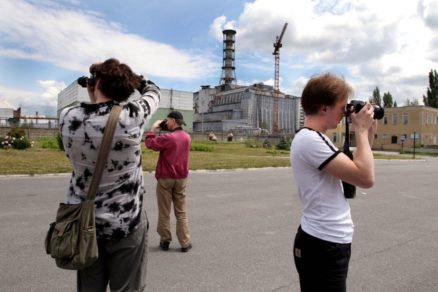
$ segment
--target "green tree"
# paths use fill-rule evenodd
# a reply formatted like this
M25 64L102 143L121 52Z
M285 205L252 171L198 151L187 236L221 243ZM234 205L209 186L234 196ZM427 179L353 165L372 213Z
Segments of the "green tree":
M431 70L429 73L429 87L427 88L427 92L426 96L424 95L423 94L423 99L424 105L436 108L438 108L438 75L436 70Z
M388 108L394 107L393 106L393 100L392 95L388 92L383 94L383 107Z
M407 98L405 102L405 105L408 106L418 106L419 104L418 100L416 98L412 98L412 100L409 98Z
M372 97L371 97L369 101L374 104L381 106L382 106L382 99L380 93L380 91L378 87L376 87L373 91Z
M394 101L393 106L395 109L397 107L397 103L398 102Z

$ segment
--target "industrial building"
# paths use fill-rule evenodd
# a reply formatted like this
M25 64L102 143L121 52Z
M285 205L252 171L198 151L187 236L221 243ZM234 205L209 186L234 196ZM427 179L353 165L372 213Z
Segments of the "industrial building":
M158 119L164 119L170 111L177 110L181 112L187 125L183 128L189 132L193 131L192 125L193 119L193 94L192 92L169 89L161 89L161 96L159 108L155 114L151 118L146 126L147 130L153 122ZM83 102L89 102L89 98L87 89L82 87L75 81L61 91L58 95L58 103L57 112L59 117L61 110L67 107L77 105ZM137 91L129 98L138 98L140 95Z
M200 91L194 93L194 119L193 128L195 132L230 132L242 134L255 135L261 134L263 129L270 133L274 133L274 92L273 87L262 84L254 84L250 86L233 86L229 88L222 85L211 88L208 86L203 86ZM280 93L278 104L278 133L294 133L299 126L300 119L299 112L299 98Z
M266 133L283 134L290 134L295 132L299 128L300 122L300 98L293 96L284 94L274 87L260 83L247 86L241 86L236 84L234 59L235 61L235 30L228 29L223 31L223 62L221 78L219 86L211 87L209 85L201 86L200 90L194 93L193 100L194 107L193 124L193 128L194 132L232 132L236 134L258 135L265 131Z

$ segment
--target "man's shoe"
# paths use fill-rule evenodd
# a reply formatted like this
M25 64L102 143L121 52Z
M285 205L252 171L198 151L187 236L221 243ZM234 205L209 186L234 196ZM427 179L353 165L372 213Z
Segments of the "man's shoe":
M160 248L164 251L168 251L169 249L170 242L168 241L160 241Z
M190 243L189 245L185 247L181 247L181 252L187 252L192 248L192 244Z

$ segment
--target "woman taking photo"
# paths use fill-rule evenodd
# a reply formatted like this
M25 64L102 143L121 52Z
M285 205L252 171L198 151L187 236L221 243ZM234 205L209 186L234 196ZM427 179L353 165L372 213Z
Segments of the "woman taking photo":
M85 200L95 166L107 120L113 106L118 104L122 107L106 163L95 199L96 213L96 227L98 243L99 259L89 267L78 271L77 278L77 291L106 291L108 283L111 291L143 291L146 285L147 243L148 220L143 205L143 195L145 191L141 158L141 142L146 122L158 108L160 93L159 88L153 83L136 74L126 65L115 59L109 59L102 63L96 63L90 66L90 78L82 78L79 82L86 87L90 98L90 102L66 108L60 113L60 130L65 151L73 170L66 196L65 204L76 204ZM128 100L136 89L142 94L138 99Z

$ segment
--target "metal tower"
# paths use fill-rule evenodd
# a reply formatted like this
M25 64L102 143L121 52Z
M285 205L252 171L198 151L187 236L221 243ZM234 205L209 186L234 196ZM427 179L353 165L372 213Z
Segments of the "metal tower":
M280 50L281 46L282 48L282 44L281 42L285 31L287 27L288 23L285 23L280 35L276 37L276 41L273 46L274 46L274 50L273 54L275 57L275 72L274 89L278 91L279 91L279 68Z
M223 31L223 62L221 78L220 80L220 84L236 84L235 69L234 63L235 57L235 37L236 31L234 30L228 29Z
M276 37L276 42L272 45L274 46L274 50L273 54L275 57L275 69L274 90L274 99L273 116L274 120L273 131L278 133L282 131L279 128L278 122L278 118L279 86L279 73L280 51L281 46L282 48L282 44L281 42L285 31L287 27L288 23L285 23L280 35Z

